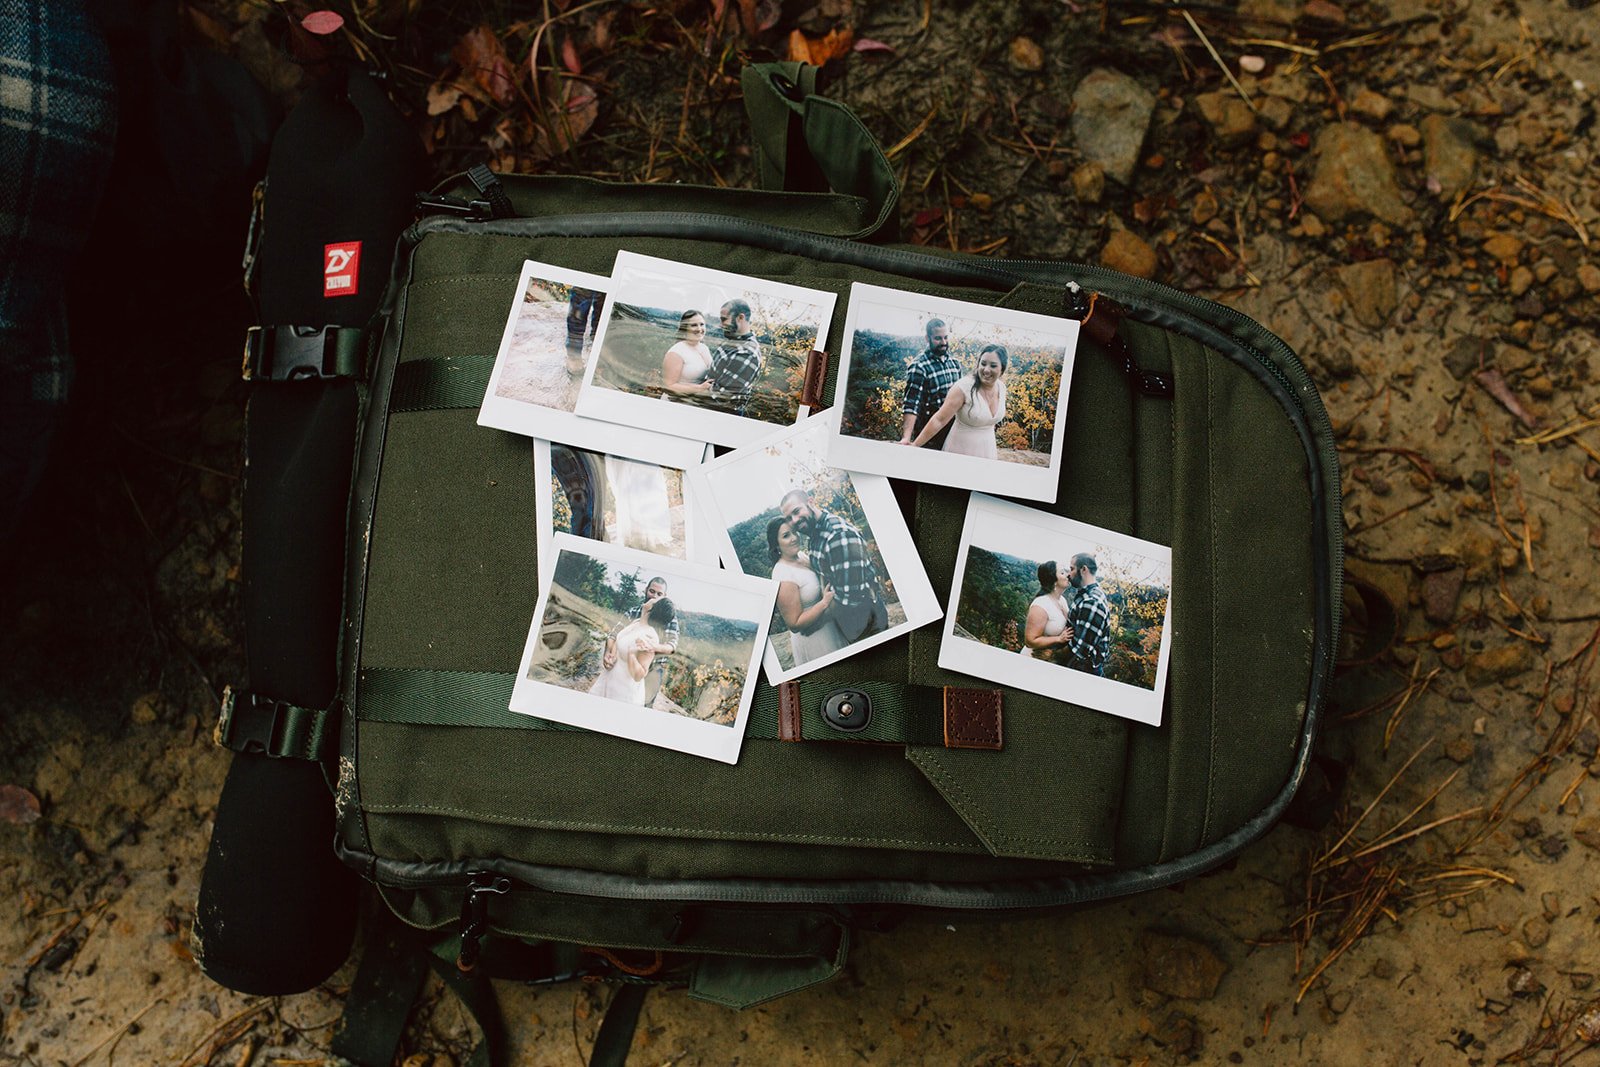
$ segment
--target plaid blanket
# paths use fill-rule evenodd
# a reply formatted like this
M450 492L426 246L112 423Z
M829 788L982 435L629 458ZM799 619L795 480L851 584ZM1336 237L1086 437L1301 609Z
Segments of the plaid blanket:
M106 44L79 0L0 0L0 533L37 476L57 411L66 399L71 379L63 293L66 279L93 221L114 145L116 112L113 74Z

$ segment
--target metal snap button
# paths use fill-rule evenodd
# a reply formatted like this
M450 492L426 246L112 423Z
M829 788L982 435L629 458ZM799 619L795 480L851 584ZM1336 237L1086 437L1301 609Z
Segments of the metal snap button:
M871 719L871 701L864 693L853 690L840 690L826 698L822 710L823 718L832 728L845 732L856 732L866 727Z

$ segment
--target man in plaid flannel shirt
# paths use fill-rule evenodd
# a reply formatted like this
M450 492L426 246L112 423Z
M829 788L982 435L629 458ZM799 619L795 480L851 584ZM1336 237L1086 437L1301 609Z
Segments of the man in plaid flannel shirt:
M751 307L745 300L736 298L725 303L720 310L722 332L725 340L712 351L711 360L709 397L731 407L736 414L744 415L745 406L752 397L764 360L762 350L751 329Z
M879 576L868 552L866 540L859 529L836 514L817 508L806 490L793 488L780 501L780 513L808 537L811 564L825 588L831 587L836 595L830 613L848 640L855 641L887 629L888 619Z
M949 329L942 320L932 319L926 325L927 348L913 361L908 370L902 407L903 417L901 444L909 445L930 419L942 406L950 389L964 374L959 362L949 354ZM923 447L936 450L941 448L950 429L949 425L927 441Z
M1067 617L1071 638L1067 646L1069 667L1102 677L1109 656L1110 618L1109 606L1096 578L1097 565L1093 555L1081 553L1072 557L1068 581L1078 591Z

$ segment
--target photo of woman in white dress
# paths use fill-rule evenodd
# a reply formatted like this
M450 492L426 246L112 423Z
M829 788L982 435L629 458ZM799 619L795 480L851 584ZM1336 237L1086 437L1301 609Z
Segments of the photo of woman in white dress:
M1073 635L1068 626L1070 603L1070 571L1058 567L1054 560L1039 564L1038 571L1039 592L1029 605L1024 623L1022 655L1042 659L1052 659L1057 651L1070 643Z
M801 547L801 538L793 523L781 516L771 520L767 527L768 551L773 564L770 576L779 583L777 598L778 612L790 634L794 662L798 664L827 655L846 646L846 637L829 614L836 594L831 586L825 587Z
M941 451L989 459L998 458L995 427L1006 416L1006 390L1003 378L1010 358L1004 345L990 344L981 349L975 371L957 380L949 389L939 410L931 416L922 430L909 444L914 447L922 447L949 424L950 430Z
M646 704L646 679L656 655L672 652L672 646L661 643L661 634L674 617L675 609L671 599L663 597L647 603L641 611L640 617L628 623L615 637L616 659L611 667L603 669L589 689L588 694L639 706Z
M679 340L671 346L663 357L662 368L662 380L665 393L684 396L706 394L711 386L707 380L711 365L711 351L704 341L707 333L706 317L701 311L691 309L682 314L678 329Z

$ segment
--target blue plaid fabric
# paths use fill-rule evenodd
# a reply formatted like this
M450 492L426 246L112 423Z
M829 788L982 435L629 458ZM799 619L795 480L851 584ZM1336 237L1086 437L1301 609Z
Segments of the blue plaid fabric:
M0 532L38 473L57 410L65 401L71 379L63 293L67 276L93 222L114 146L116 113L113 74L106 44L79 0L0 0Z
M1075 632L1068 649L1071 656L1070 666L1095 674L1103 674L1109 655L1110 633L1110 608L1099 583L1095 582L1080 590L1069 612L1069 624Z

